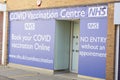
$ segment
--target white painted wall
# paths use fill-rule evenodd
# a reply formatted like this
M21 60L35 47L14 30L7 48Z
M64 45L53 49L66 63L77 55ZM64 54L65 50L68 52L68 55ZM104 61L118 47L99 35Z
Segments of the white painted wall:
M114 24L120 24L120 3L115 3L114 10Z
M2 45L2 63L4 66L5 58L5 50L6 46L5 48L6 43L5 45L6 36L5 38L7 28L6 30L6 4L1 4L0 2L0 11L3 12L3 32Z

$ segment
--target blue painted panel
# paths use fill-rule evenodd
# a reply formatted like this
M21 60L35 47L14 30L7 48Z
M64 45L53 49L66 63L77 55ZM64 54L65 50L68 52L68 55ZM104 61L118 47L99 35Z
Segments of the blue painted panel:
M10 33L9 37L10 35L9 42L9 62L12 63L22 64L26 65L39 67L42 68L53 69L54 47L54 37L55 27L54 23L55 25L55 20L28 20L24 21L25 20L21 21L14 21L10 22Z
M107 18L90 18L86 19L81 19L80 24L81 22L80 27L80 45L79 66L79 74L82 75L88 76L101 78L105 78L106 76L106 43L107 37L106 39L107 35Z

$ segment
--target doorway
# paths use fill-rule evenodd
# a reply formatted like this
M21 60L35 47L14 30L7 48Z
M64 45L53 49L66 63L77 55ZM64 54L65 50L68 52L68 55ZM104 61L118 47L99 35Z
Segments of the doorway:
M79 43L80 23L79 25L80 21L78 20L69 20L71 21L65 20L57 20L56 23L55 38L55 52L54 57L55 55L54 60L54 70L57 71L55 70L60 71L68 71L74 73L78 73L78 63L79 47Z
M70 71L74 73L78 73L78 63L79 49L79 37L80 33L79 35L80 31L80 27L79 20L77 21L73 21L72 24L74 26L71 26L71 36L72 40L71 38L71 44L72 52L70 54L70 60L71 62L70 67Z

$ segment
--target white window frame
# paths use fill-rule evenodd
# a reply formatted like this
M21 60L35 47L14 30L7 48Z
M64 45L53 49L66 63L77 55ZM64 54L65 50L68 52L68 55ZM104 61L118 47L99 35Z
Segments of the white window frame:
M117 27L116 32L116 50L115 63L115 80L119 80L118 79L119 74L118 76L118 70L119 66L118 68L119 64L119 37L120 29L120 25L117 25L116 29Z

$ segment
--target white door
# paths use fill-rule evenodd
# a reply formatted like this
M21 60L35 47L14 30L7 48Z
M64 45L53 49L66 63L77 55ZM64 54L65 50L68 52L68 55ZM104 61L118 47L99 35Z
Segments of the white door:
M73 32L72 39L73 37L72 42L72 49L71 62L71 72L78 73L78 62L79 48L79 37L80 33L79 35L80 31L80 26L79 21L74 21L73 26L72 30L73 28L72 34Z
M54 62L54 70L68 70L69 68L69 59L70 53L69 55L70 50L69 46L70 48L70 21L68 21L60 20L62 21L58 20L57 19L56 24L55 39L55 47Z

